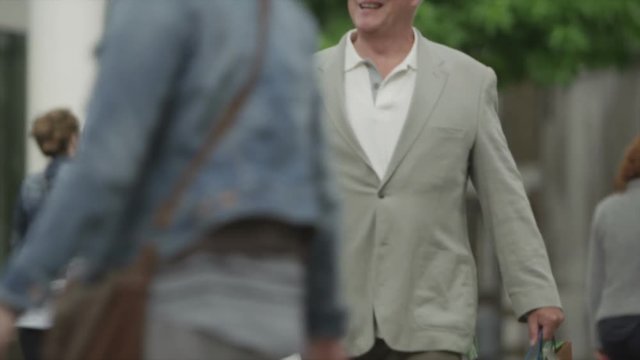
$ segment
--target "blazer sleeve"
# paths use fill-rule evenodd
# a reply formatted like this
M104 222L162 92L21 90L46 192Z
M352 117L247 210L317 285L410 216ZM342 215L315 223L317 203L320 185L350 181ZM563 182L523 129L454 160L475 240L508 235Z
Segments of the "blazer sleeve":
M528 312L543 307L562 307L543 240L538 228L519 173L502 130L497 110L498 98L496 85L498 81L493 70L487 67L478 104L476 137L470 158L470 173L480 201L484 222L494 240L503 282L516 314L521 321L525 321Z

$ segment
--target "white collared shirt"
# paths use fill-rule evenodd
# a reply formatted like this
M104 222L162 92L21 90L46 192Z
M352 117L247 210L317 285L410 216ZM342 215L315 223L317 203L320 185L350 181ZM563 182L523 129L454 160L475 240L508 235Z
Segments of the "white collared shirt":
M418 63L417 58L417 45L419 34L414 28L414 44L408 55L384 80L380 75L371 61L363 59L357 52L351 40L354 30L348 34L345 59L345 86L347 118L360 144L379 178L383 179L401 133L407 118L416 83Z

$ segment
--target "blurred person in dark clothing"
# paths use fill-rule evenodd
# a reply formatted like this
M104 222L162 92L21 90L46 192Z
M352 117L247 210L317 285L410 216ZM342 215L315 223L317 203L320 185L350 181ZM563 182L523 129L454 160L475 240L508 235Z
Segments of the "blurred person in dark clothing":
M61 167L75 154L79 128L79 123L76 117L67 109L57 109L48 112L36 119L31 130L31 135L35 140L41 152L51 160L43 171L27 176L22 183L14 214L13 231L11 243L14 249L21 247L27 231L40 209Z
M27 176L22 184L15 209L13 221L12 250L16 251L22 247L28 230L39 212L60 170L75 153L79 129L78 119L67 109L55 109L37 118L32 127L31 134L36 141L41 152L51 159L44 171ZM41 358L40 353L43 338L46 330L50 325L49 311L46 307L29 310L18 322L20 346L25 360L35 360Z
M591 325L592 341L596 348L596 354L599 360L629 360L640 359L640 139L639 135L632 142L625 155L615 183L616 192L603 200L598 205L593 216L589 251L587 280L589 305L588 310Z
M105 34L99 50L100 69L77 156L61 175L42 212L28 234L24 248L12 258L0 284L0 345L7 346L15 316L41 299L52 276L75 256L83 258L89 278L131 260L136 253L115 239L130 239L138 248L151 242L166 260L198 243L202 249L174 264L162 267L154 279L148 313L145 353L146 359L277 359L307 347L308 359L336 360L344 358L339 340L343 332L343 312L338 300L335 254L336 230L336 204L326 164L319 95L315 86L311 59L317 43L312 18L296 0L271 0L267 30L259 29L258 13L267 0L160 0L147 1L111 0ZM259 79L233 124L183 194L168 230L157 230L152 214L164 202L188 164L196 156L219 115L226 110L248 78L259 46L259 32L268 36Z

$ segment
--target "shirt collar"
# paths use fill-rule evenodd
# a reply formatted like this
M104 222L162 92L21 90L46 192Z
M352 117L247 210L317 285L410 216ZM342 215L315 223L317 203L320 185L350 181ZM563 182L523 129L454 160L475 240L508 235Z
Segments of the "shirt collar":
M356 31L355 29L347 33L347 38L345 62L345 73L353 70L361 65L372 64L371 60L364 59L358 54L352 41L352 38ZM414 42L409 53L401 63L395 68L400 69L411 69L418 70L417 48L418 40L420 35L414 27Z

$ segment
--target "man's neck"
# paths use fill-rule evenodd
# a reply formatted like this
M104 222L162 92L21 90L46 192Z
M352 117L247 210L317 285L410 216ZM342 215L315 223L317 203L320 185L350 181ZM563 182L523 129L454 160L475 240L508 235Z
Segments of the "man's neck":
M372 61L380 73L383 78L386 78L396 66L404 60L411 50L415 40L415 34L412 27L396 34L369 34L362 32L356 32L352 39L355 49L361 57Z

